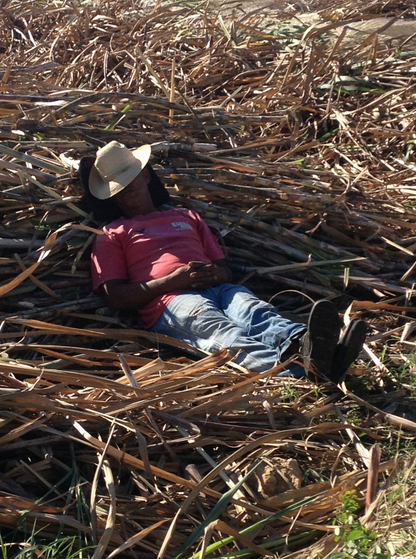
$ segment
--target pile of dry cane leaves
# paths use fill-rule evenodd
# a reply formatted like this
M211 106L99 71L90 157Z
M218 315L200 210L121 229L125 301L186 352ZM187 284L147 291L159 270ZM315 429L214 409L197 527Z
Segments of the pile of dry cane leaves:
M388 42L375 33L355 42L345 40L344 25L350 21L382 17L384 27L416 15L413 2L311 2L321 21L310 26L296 18L307 3L265 7L233 3L222 13L209 3L161 3L151 6L131 0L104 1L6 0L1 6L0 173L1 197L0 522L4 558L26 549L27 557L50 557L43 546L48 540L59 558L86 546L76 557L252 557L287 553L286 557L324 557L344 545L334 534L343 495L352 489L361 506L361 525L376 531L392 553L412 538L415 499L411 490L415 427L414 295L416 236L416 53L412 36ZM363 315L371 325L365 352L342 388L279 378L274 374L255 375L230 364L228 352L207 357L180 343L136 329L133 316L114 315L90 288L89 251L99 224L81 208L81 188L76 177L77 160L114 138L133 148L144 142L153 144L153 164L168 187L175 204L198 210L218 234L241 282L295 315L295 320L306 320L312 301L326 296L336 301L346 320Z

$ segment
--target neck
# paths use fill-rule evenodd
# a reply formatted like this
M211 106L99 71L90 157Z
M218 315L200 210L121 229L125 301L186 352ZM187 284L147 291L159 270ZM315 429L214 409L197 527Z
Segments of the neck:
M134 199L134 201L129 200L129 202L125 203L118 201L117 204L120 208L124 216L128 219L132 218L137 216L144 215L155 212L157 209L153 203L151 196L148 194L138 198Z
M157 209L152 203L152 205L144 209L139 210L131 208L127 208L123 209L123 214L125 218L130 219L135 217L144 215L155 212Z

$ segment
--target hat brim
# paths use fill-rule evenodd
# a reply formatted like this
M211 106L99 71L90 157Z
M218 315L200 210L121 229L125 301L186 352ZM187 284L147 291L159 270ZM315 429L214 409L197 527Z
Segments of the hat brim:
M149 161L151 153L151 146L147 144L131 151L131 154L135 157L136 162L118 175L116 180L107 180L103 178L94 166L91 169L88 183L91 194L98 199L103 200L110 198L120 192L130 184L140 173Z

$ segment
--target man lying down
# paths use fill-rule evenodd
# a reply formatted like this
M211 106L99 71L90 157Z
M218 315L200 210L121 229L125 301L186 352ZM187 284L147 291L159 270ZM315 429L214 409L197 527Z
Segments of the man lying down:
M92 253L92 273L94 290L104 292L112 309L137 309L144 327L151 331L177 338L205 351L213 352L230 347L235 353L234 361L254 372L265 372L294 354L301 354L305 367L293 363L281 374L300 378L306 374L315 380L339 382L345 375L350 365L358 356L365 340L366 324L363 320L352 321L340 339L341 320L332 301L320 300L313 305L307 326L292 322L280 316L274 307L258 298L246 288L232 283L232 273L226 262L223 252L209 228L196 212L185 209L157 209L148 188L152 176L148 164L151 152L150 145L145 145L131 151L122 144L112 141L98 151L89 176L88 187L93 197L100 200L111 200L120 210L122 217L104 227L104 235L97 235Z

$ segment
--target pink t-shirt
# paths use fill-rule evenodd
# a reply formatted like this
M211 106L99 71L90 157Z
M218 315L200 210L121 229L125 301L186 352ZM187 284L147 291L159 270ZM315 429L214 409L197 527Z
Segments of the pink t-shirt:
M130 219L121 218L104 227L104 235L97 235L92 252L92 278L94 290L98 290L106 281L118 279L127 280L131 282L144 282L163 277L193 260L211 262L225 258L223 252L211 231L198 214L192 211L183 209L174 209L137 216ZM168 304L179 292L173 292L157 297L139 311L144 328L152 326L160 316Z

